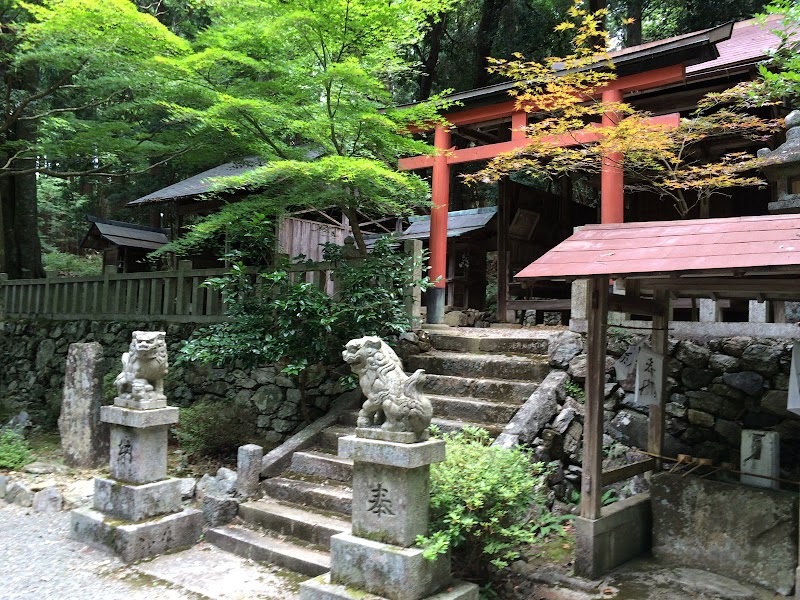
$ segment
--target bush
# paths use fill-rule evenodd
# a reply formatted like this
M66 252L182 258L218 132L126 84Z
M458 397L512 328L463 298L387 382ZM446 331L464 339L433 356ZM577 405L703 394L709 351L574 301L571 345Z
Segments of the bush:
M82 256L53 250L42 255L42 259L45 270L61 277L76 277L93 276L102 274L103 263L103 259L102 255L93 253Z
M221 401L201 401L190 407L180 409L180 421L174 432L182 448L190 456L229 457L235 454L239 446L252 442L256 437L256 424L257 416L254 410L247 406L237 403Z
M523 548L551 530L558 519L550 516L543 506L544 498L539 491L544 488L545 474L543 463L532 463L528 452L522 448L509 449L491 446L492 439L484 429L466 428L461 432L443 435L447 445L447 459L431 467L431 522L428 536L419 536L416 544L423 547L425 558L433 559L439 554L451 551L456 576L485 584L491 581L495 573L519 557ZM529 521L532 511L540 515L537 522Z
M24 436L10 429L0 430L0 468L18 469L32 461L32 454L27 441Z

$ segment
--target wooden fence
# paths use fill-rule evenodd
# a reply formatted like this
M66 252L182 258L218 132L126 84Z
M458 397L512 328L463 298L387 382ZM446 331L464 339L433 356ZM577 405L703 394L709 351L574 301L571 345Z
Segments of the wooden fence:
M201 285L206 279L223 275L226 269L192 269L191 261L180 261L176 271L167 271L132 273L118 273L115 266L106 267L102 276L73 278L50 278L31 280L9 280L5 274L0 274L0 318L40 318L60 320L146 320L203 323L219 322L225 319L222 297L217 290ZM295 280L302 279L315 283L323 290L332 290L329 263L296 264L288 268Z

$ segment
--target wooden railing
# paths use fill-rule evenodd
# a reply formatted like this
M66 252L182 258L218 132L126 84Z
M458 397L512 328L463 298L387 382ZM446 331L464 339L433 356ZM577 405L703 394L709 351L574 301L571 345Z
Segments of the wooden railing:
M73 278L50 278L31 280L9 280L5 274L0 274L0 318L40 318L60 320L152 320L205 323L224 321L225 313L222 298L217 290L201 285L206 279L223 275L226 269L193 269L190 261L180 261L176 271L165 271L134 273L118 273L115 266L106 267L102 276ZM329 263L295 264L287 269L295 280L303 279L315 283L322 289L332 292Z

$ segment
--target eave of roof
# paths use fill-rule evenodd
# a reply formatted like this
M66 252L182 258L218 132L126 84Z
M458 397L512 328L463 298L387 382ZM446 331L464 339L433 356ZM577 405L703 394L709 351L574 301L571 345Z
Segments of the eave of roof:
M619 278L664 277L678 277L686 275L717 275L742 273L779 268L800 270L800 215L792 214L734 218L630 223L586 226L516 274L518 279L573 279L599 277Z
M453 211L448 213L448 222L447 237L458 237L470 232L486 228L497 212L496 206L462 211ZM428 239L430 235L430 216L422 216L413 218L411 224L398 239Z

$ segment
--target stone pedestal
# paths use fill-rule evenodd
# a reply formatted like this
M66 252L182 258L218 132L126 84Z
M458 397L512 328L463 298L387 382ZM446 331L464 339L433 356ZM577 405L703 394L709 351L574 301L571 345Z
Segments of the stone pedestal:
M421 549L412 547L417 536L427 533L429 518L429 465L445 459L445 443L440 440L405 443L401 441L403 434L383 432L369 428L357 430L357 435L339 438L339 456L354 460L352 516L353 534L343 533L331 537L331 572L303 583L300 594L302 600L327 600L364 598L398 600L478 600L478 586L452 580L449 554L432 561L423 558Z
M110 478L95 478L93 508L76 509L71 516L71 535L80 541L108 546L125 561L132 562L193 544L200 538L204 519L201 511L182 507L180 479L167 477L167 435L169 426L178 422L178 408L168 406L158 398L144 401L154 408L130 407L136 403L125 397L117 397L114 406L104 406L101 410L100 420L111 425Z

